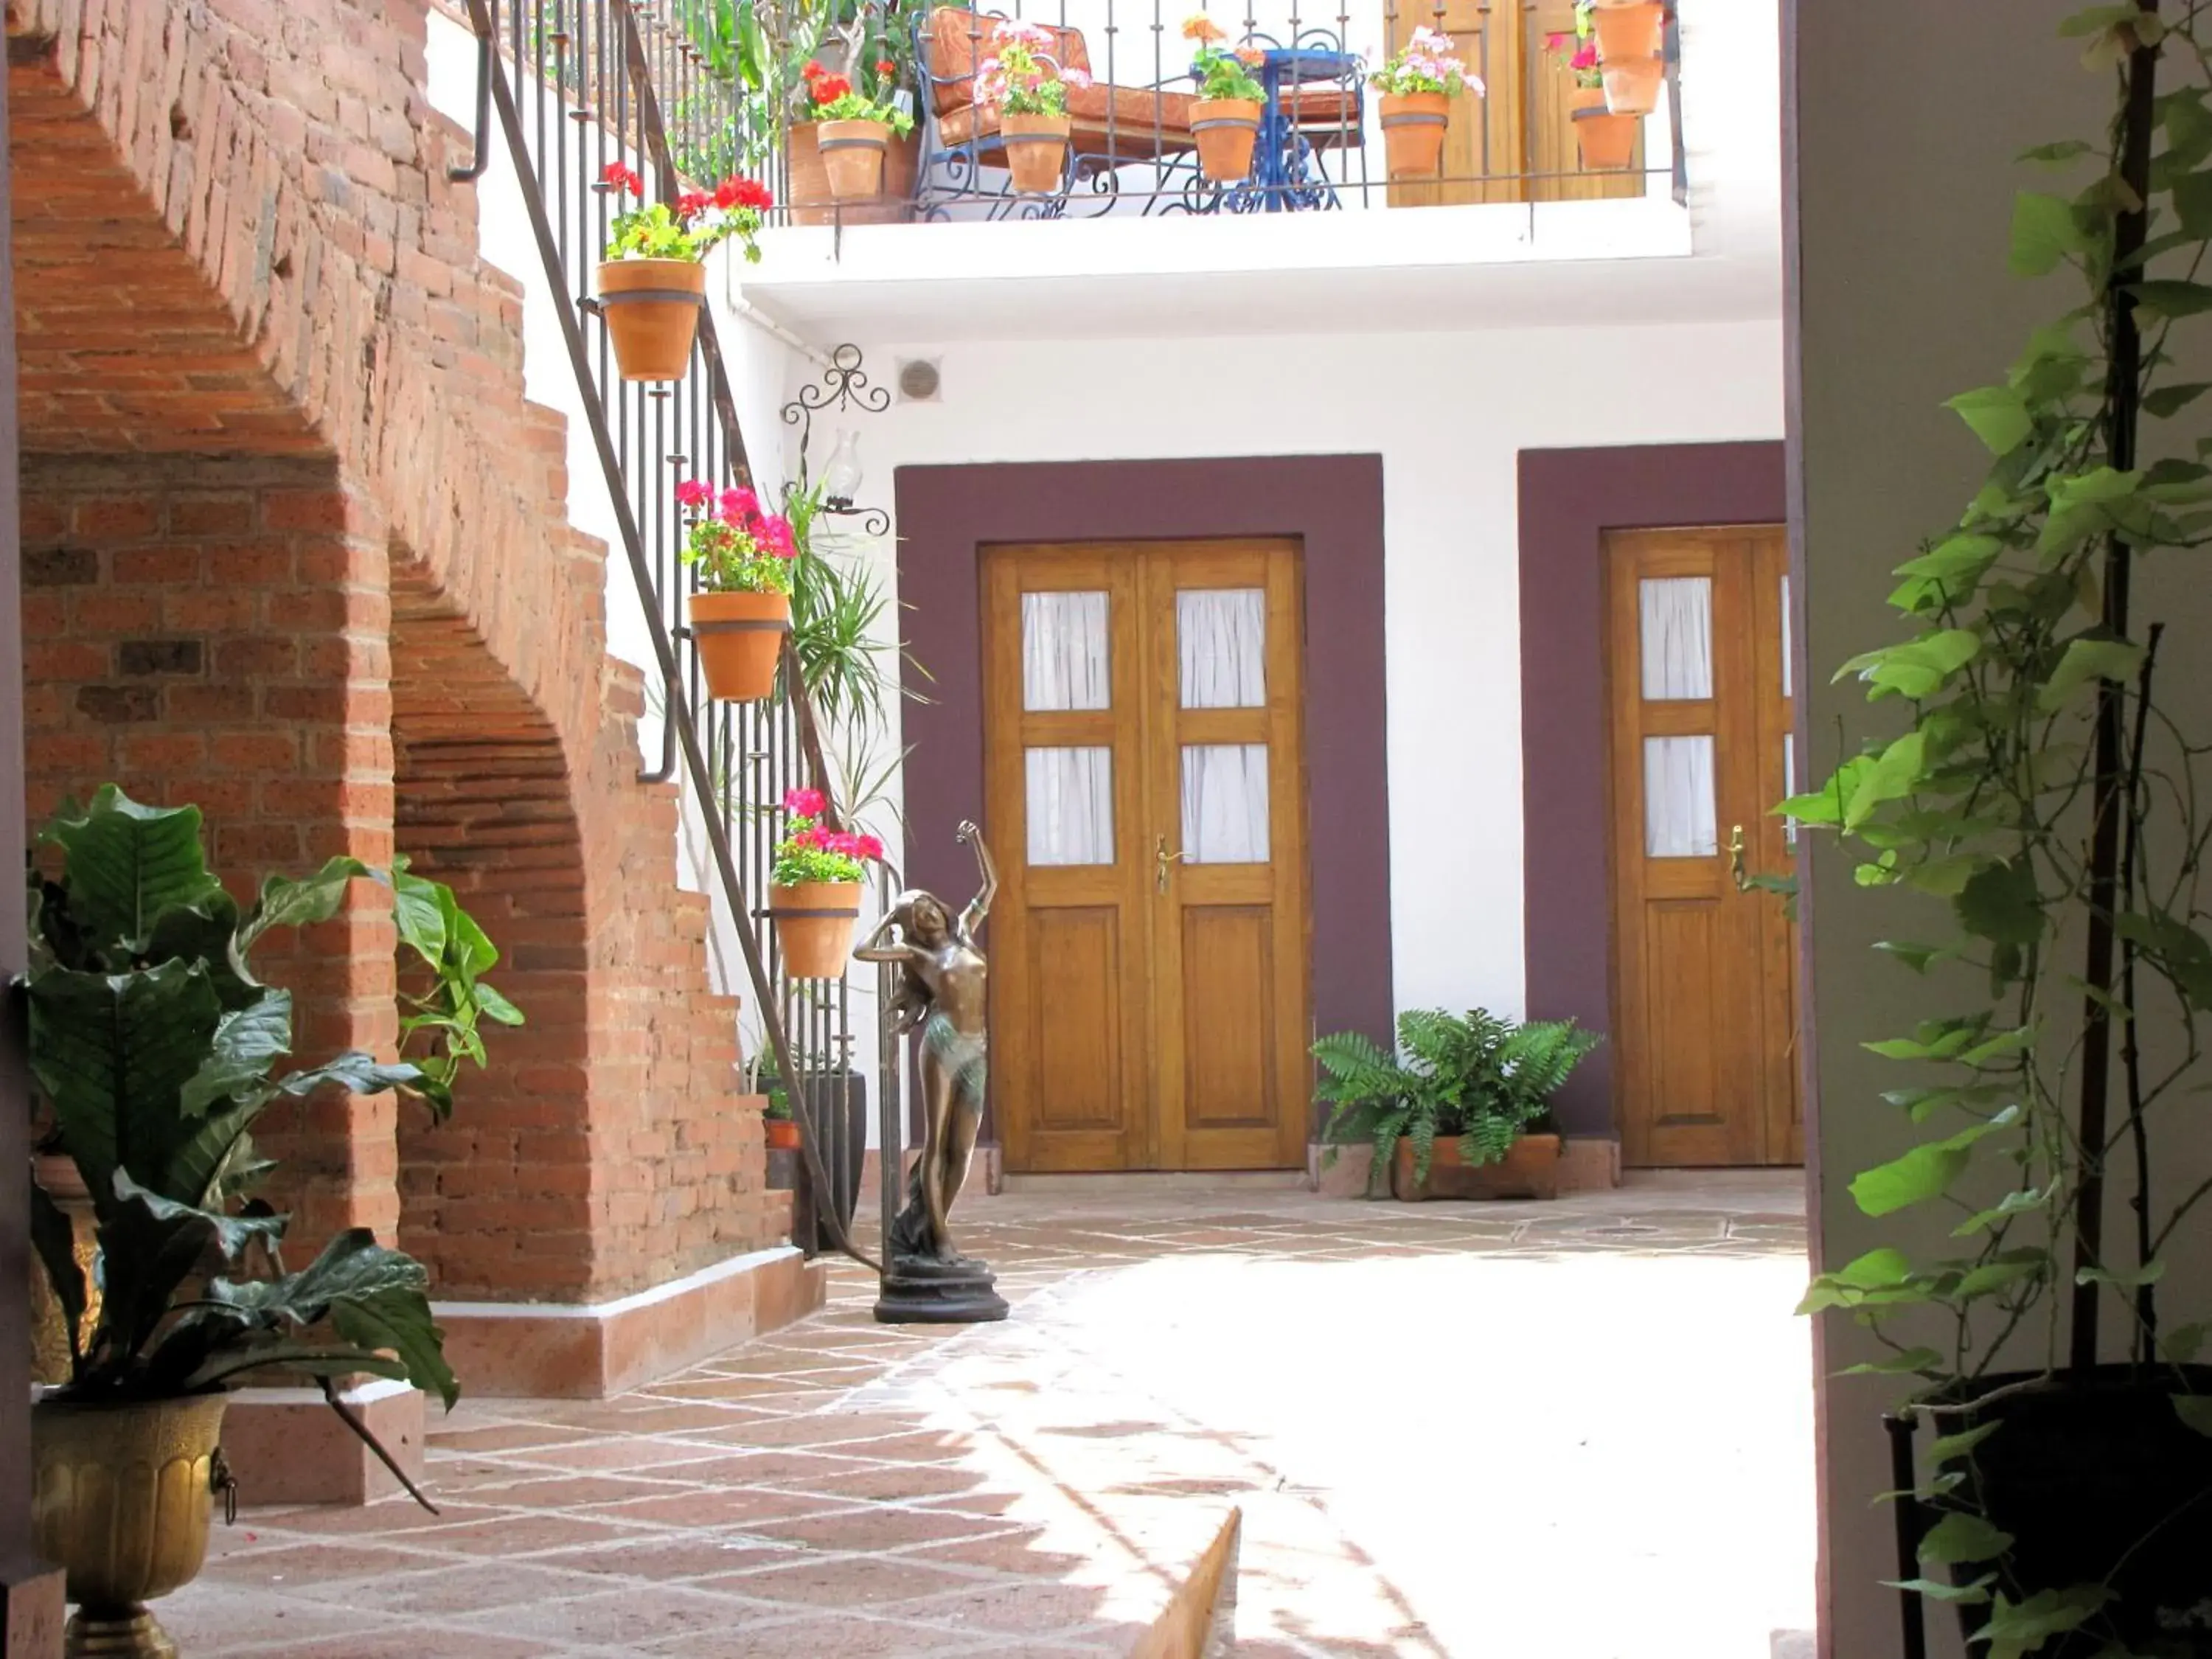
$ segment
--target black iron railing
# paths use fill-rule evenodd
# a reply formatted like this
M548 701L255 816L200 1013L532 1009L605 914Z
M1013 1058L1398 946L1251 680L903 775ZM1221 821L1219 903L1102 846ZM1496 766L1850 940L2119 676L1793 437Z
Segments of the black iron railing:
M1676 26L1668 8L1658 105L1632 134L1614 125L1616 155L1602 155L1595 118L1576 111L1603 101L1546 42L1573 27L1572 0L1480 0L1472 8L1431 0L654 0L684 97L682 145L770 181L786 222L841 225L900 220L1242 213L1570 200L1667 194L1687 201ZM1000 18L1042 25L1055 34L1054 52L1096 83L1073 96L1070 156L1056 190L1025 195L1012 191L995 112L974 106L973 74ZM1456 98L1444 160L1432 174L1392 182L1370 68L1422 25L1450 36L1462 59L1492 91L1487 100ZM892 149L880 198L833 202L804 117L808 63L896 85L916 121L914 136ZM1201 176L1190 111L1192 48L1182 25L1205 14L1230 45L1257 50L1268 92L1254 173L1243 184L1217 185Z
M625 0L467 0L489 100L514 161L617 526L618 552L640 598L652 653L648 685L659 726L644 780L681 778L687 834L704 834L724 922L739 946L760 1076L785 1088L803 1137L797 1238L850 1249L825 1167L843 1158L841 1114L822 1110L854 1060L849 996L844 980L798 980L785 973L763 909L787 789L806 785L834 799L797 657L786 641L777 694L761 703L724 703L708 697L681 606L693 583L679 556L685 531L675 490L686 479L754 485L713 317L703 311L688 373L675 383L636 386L622 380L589 286L619 204L602 177L617 161L644 174L658 198L673 202L688 172L727 137L738 100L690 39L651 7ZM473 173L483 168L489 134L480 130Z

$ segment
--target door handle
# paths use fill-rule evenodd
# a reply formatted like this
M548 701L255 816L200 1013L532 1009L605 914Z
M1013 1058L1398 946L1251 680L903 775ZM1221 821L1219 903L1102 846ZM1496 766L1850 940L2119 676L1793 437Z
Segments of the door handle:
M1175 863L1187 859L1188 854L1182 851L1170 852L1164 836L1156 837L1156 892L1164 896L1169 891L1170 867Z
M1748 892L1751 884L1746 872L1746 848L1743 826L1740 823L1732 826L1729 848L1730 874L1733 884L1739 892Z

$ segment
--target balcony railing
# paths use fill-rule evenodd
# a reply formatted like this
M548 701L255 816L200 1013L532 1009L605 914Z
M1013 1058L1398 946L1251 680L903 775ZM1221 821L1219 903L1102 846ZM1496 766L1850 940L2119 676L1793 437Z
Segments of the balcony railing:
M1546 43L1574 30L1573 0L1340 0L1335 11L1304 12L1301 0L1013 0L1002 10L916 0L660 0L657 8L687 91L673 102L675 125L706 172L731 162L772 183L786 222L843 225L908 221L1340 210L1488 203L1529 204L1657 196L1686 202L1676 27L1669 11L1658 106L1630 128L1613 122L1606 136L1626 152L1607 156L1598 141L1602 101ZM1012 190L995 109L973 100L974 71L1002 17L1042 26L1056 36L1054 55L1094 83L1072 95L1069 157L1054 189L1027 195ZM1455 98L1440 166L1422 178L1390 179L1370 70L1423 25L1450 37L1487 95ZM805 111L805 65L867 76L884 61L915 123L914 134L892 144L879 197L832 201ZM1267 94L1252 176L1238 185L1209 182L1198 164L1186 17L1204 10L1232 46L1257 49Z

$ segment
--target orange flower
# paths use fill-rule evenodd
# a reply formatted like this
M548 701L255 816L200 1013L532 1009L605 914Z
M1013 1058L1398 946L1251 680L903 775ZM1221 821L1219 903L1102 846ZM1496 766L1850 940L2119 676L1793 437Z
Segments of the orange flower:
M1190 16L1182 26L1182 33L1185 39L1207 44L1219 41L1226 38L1224 32L1203 14Z
M1263 49L1251 45L1237 48L1233 55L1241 62L1249 67L1257 68L1265 64L1266 54Z

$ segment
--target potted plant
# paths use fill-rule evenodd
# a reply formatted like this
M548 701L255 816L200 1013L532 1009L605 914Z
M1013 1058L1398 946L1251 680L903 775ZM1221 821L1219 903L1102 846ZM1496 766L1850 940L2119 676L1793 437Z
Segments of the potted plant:
M1547 35L1545 50L1557 58L1571 78L1570 105L1583 166L1587 170L1620 170L1632 166L1641 119L1637 116L1615 113L1608 106L1591 20L1592 8L1587 3L1576 7L1576 30Z
M765 1145L771 1151L794 1151L799 1146L799 1127L794 1119L788 1093L780 1082L769 1079L767 1102L763 1112Z
M858 915L866 863L882 858L882 842L874 836L829 830L823 823L828 804L820 791L796 787L787 792L782 805L789 817L785 836L775 846L769 902L787 971L793 978L839 978L844 975Z
M63 855L58 879L31 878L29 1063L60 1154L70 1163L94 1212L94 1270L82 1263L68 1215L36 1182L30 1192L33 1243L64 1317L70 1376L33 1406L34 1534L40 1552L66 1571L72 1651L173 1652L144 1602L191 1580L203 1563L213 1492L228 1486L217 1444L228 1382L269 1366L318 1377L335 1411L416 1492L373 1434L338 1403L334 1379L361 1372L407 1381L453 1404L459 1393L429 1313L425 1269L360 1227L340 1231L303 1270L287 1273L279 1255L287 1220L252 1194L272 1166L258 1156L249 1131L265 1108L334 1085L361 1095L406 1088L437 1103L424 1067L349 1052L316 1068L278 1073L292 1043L292 997L255 979L251 952L267 932L330 920L366 866L339 857L305 880L267 878L250 907L240 907L204 866L198 808L147 808L106 785L84 811L67 807L40 839ZM416 998L448 1036L481 1015L520 1018L460 963L489 963L475 924L453 908L440 916L469 939L459 958L439 948L430 973L441 988Z
M994 28L989 55L978 66L973 86L977 106L995 108L1013 191L1025 194L1052 194L1063 187L1072 123L1067 112L1067 93L1091 85L1087 73L1073 66L1062 66L1049 54L1055 38L1041 26L1001 19Z
M1414 28L1407 44L1369 78L1380 94L1377 116L1384 135L1388 176L1394 181L1438 176L1453 94L1463 88L1480 97L1485 91L1480 79L1467 71L1449 36L1424 25Z
M1194 43L1191 77L1199 88L1190 112L1200 169L1206 179L1218 184L1237 184L1249 177L1266 92L1253 70L1264 62L1264 52L1250 45L1232 50L1224 46L1225 33L1203 13L1185 20L1182 36Z
M732 176L709 191L686 191L674 204L659 203L617 213L596 280L598 301L622 378L631 382L679 380L687 368L705 290L704 257L713 247L733 235L741 240L747 260L758 261L756 236L773 198L756 180ZM643 179L624 162L608 164L597 187L617 198L642 197Z
M1552 1097L1581 1059L1602 1040L1568 1021L1517 1024L1476 1009L1461 1017L1431 1009L1401 1014L1395 1055L1359 1033L1324 1036L1312 1048L1324 1072L1318 1097L1332 1107L1323 1133L1331 1162L1346 1139L1365 1139L1374 1146L1368 1187L1376 1194L1386 1186L1402 1200L1439 1196L1555 1197L1562 1141L1556 1133L1529 1131L1547 1120Z
M2205 146L2194 137L2153 156L2155 133L2206 100L2206 23L2195 11L2105 8L2074 19L2113 101L2094 136L2027 151L2044 168L2088 164L2075 188L2017 196L2009 264L2022 276L2078 270L2087 297L2067 295L2002 380L1949 401L1995 459L1962 515L1898 568L1899 637L1844 664L1895 716L1819 788L1777 809L1853 845L1853 888L1879 888L1908 933L1879 948L1926 981L1924 1019L1867 1048L1906 1069L1882 1097L1912 1143L1850 1182L1860 1212L1913 1227L1814 1279L1804 1310L1840 1310L1869 1328L1885 1352L1862 1370L1912 1380L1900 1425L1932 1430L1900 1507L1905 1593L1956 1605L1977 1652L2046 1658L2205 1653L2212 1528L2212 1367L2198 1362L2209 1327L2177 1316L2168 1292L2203 1256L2209 1222L2201 1147L2204 1018L2212 1003L2205 860L2208 741L2197 690L2198 554L2212 495L2199 394L2168 331L2212 294L2192 279L2212 242L2201 201ZM2179 696L2161 682L2178 658L2189 666Z
M1607 107L1615 115L1642 117L1656 108L1664 80L1664 33L1667 9L1662 0L1578 0L1577 12L1577 32L1586 34L1595 48Z
M688 597L687 613L698 659L709 696L731 701L755 701L774 693L784 635L790 631L793 563L799 553L791 522L784 515L764 514L754 490L734 487L717 492L703 481L690 480L677 487L678 500L687 516L686 541L679 556L695 573L698 588Z
M913 131L913 117L891 100L889 78L896 73L896 64L883 58L872 67L878 83L874 94L861 93L849 76L828 72L817 60L811 60L803 71L808 94L807 116L832 200L876 199L884 191L886 149L894 136L903 137Z

